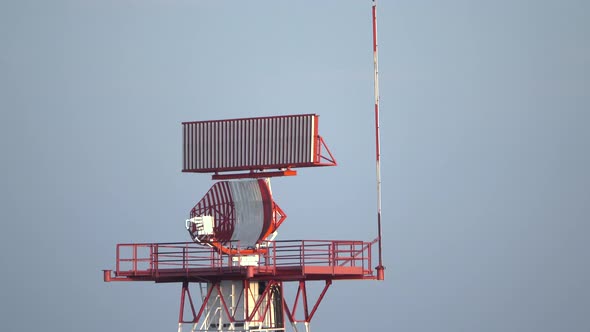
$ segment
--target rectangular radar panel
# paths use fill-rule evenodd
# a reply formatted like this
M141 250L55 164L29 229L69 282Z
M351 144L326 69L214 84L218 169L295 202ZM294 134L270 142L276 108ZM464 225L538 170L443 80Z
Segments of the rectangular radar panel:
M205 121L183 122L183 172L212 173L235 171L248 171L255 172L272 169L288 169L297 167L330 166L337 164L322 139L318 134L318 122L319 116L315 114L294 115L247 118Z

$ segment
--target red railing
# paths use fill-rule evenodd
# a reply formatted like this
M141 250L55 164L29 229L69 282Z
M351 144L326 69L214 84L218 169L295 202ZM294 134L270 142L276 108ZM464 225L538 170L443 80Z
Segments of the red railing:
M155 243L121 244L117 245L116 277L148 277L156 278L169 275L179 275L196 276L209 273L227 273L244 271L240 261L245 257L238 254L233 255L223 254L216 249L191 242L185 243ZM372 243L360 241L347 241L295 240L293 241L272 241L263 243L260 251L259 262L253 269L258 273L269 273L275 275L290 271L296 273L330 273L334 274L343 273L355 273L364 276L371 276L373 272L371 268L371 249Z

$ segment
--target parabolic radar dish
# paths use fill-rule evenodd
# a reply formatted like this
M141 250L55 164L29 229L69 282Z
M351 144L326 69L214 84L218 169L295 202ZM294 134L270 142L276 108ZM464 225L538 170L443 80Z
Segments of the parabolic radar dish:
M226 253L234 253L247 254L256 252L260 244L276 231L282 222L286 219L286 215L273 200L268 179L250 179L248 180L241 180L221 181L214 184L205 195L193 208L190 213L190 218L186 222L186 227L195 242L216 247Z

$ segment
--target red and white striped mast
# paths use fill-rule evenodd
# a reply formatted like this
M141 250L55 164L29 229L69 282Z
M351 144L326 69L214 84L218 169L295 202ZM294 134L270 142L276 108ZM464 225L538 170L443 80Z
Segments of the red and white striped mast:
M377 212L378 238L378 266L376 267L378 280L384 280L384 270L385 268L382 263L382 239L381 216L381 182L380 159L380 142L379 109L379 87L378 64L378 52L377 33L376 0L372 0L372 16L373 38L373 49L374 71L374 90L375 104L374 108L375 120L376 152L376 171L377 193Z

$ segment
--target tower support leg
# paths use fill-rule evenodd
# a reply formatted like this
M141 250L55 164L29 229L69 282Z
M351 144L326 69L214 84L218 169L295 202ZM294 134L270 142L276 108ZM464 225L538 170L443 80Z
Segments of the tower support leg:
M219 280L207 283L207 290L206 295L201 294L202 304L198 310L194 304L189 287L190 282L184 282L181 289L180 306L178 325L178 332L182 332L185 324L192 324L190 332L203 331L252 331L281 332L285 331L285 313L282 282L273 280L262 281L244 280Z
M316 312L328 289L332 282L331 280L326 280L322 292L320 293L310 312L309 310L308 301L309 297L307 292L306 281L299 281L299 284L293 305L289 308L286 300L283 296L283 304L285 311L285 313L292 325L295 332L298 332L297 323L303 323L305 327L306 332L310 332L310 323ZM300 301L302 302L303 308L303 318L297 318L297 310Z

